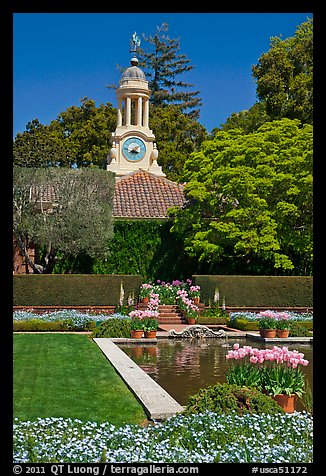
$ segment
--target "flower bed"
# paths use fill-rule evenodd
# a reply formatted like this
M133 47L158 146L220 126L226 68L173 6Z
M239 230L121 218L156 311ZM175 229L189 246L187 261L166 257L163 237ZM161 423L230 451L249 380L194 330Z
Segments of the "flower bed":
M72 330L77 331L90 330L92 329L101 323L111 319L122 318L127 317L120 313L110 314L94 314L82 313L76 310L63 310L60 311L38 314L32 312L22 311L15 311L13 314L14 331L63 330Z
M176 463L223 462L236 463L240 462L275 463L305 463L312 462L312 441L313 419L307 412L289 414L265 415L219 415L209 412L186 415L177 415L161 423L156 423L146 428L133 425L127 425L116 427L108 422L101 423L59 418L49 418L26 422L15 420L14 429L14 463L41 462L58 462L89 463L104 462L125 463L148 462Z

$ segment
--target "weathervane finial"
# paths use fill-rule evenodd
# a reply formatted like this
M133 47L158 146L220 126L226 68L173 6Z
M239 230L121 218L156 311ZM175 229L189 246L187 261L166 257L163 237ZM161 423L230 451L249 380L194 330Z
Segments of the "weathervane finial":
M141 41L140 43L140 39L137 35L136 32L134 32L130 41L130 43L131 47L130 52L135 53L137 52L137 48L139 48Z

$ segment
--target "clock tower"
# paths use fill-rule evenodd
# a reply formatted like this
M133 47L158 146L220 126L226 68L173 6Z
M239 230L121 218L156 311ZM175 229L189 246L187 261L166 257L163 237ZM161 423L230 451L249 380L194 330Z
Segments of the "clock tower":
M134 32L131 42L132 47L131 51L134 55L131 60L131 66L125 70L121 77L116 93L118 102L117 117L117 126L115 132L112 133L112 145L107 160L108 161L107 170L114 172L118 178L135 171L138 169L142 169L159 176L165 176L161 168L157 163L158 152L155 141L155 136L149 128L149 104L150 92L144 72L138 66L138 60L135 55L141 42Z

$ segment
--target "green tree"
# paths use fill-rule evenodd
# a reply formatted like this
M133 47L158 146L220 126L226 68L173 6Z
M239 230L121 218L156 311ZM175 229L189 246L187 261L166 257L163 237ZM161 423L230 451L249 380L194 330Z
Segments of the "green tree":
M112 173L103 170L81 169L75 170L56 167L46 168L35 168L13 167L13 233L23 255L35 273L48 273L52 271L57 253L61 252L67 257L84 252L93 257L105 257L108 250L109 242L113 235L112 214L112 208L114 185L114 177ZM45 249L41 264L30 259L27 251L30 241Z
M94 100L85 97L81 101L81 105L69 107L47 126L41 125L37 119L27 124L25 132L16 136L13 147L14 153L14 165L25 167L40 167L63 166L93 167L105 168L107 156L110 148L111 132L116 128L116 111L110 103L101 104L97 107Z
M183 168L185 160L194 151L199 149L201 143L206 137L206 130L198 121L182 113L180 107L175 105L171 105L163 107L152 106L150 110L150 126L155 132L159 154L158 161L166 175L170 180L177 181L182 177Z
M258 274L281 273L294 273L304 275L312 273L312 126L307 124L301 127L298 120L283 119L279 121L267 122L253 133L245 134L241 130L219 131L212 140L203 142L200 152L195 153L186 161L184 177L186 184L187 206L181 210L174 210L175 221L172 230L184 238L185 249L192 256L197 256L200 262L210 262L213 270L220 272L227 260L232 262L233 270Z
M71 155L66 143L61 138L59 134L49 126L42 125L37 119L30 121L26 126L26 130L22 133L18 133L14 141L13 148L13 161L14 165L22 167L40 167L63 166L68 166L71 161Z
M79 167L97 166L104 169L106 165L106 159L109 151L112 131L114 131L116 126L116 109L109 103L101 104L97 107L95 101L86 97L81 100L81 106L71 106L61 113L56 120L51 122L51 128L59 132L63 140L71 152L74 159L74 163Z
M159 27L156 27L156 31L154 35L147 36L143 33L143 38L150 46L150 50L142 49L139 50L140 67L144 68L146 76L149 81L149 87L151 91L151 103L157 106L163 106L169 104L176 104L180 106L182 111L195 118L200 116L198 106L202 105L201 98L198 97L199 91L189 91L188 89L194 85L178 79L182 75L190 71L194 68L185 54L179 53L180 49L180 39L172 39L166 34L168 31L168 24L164 23Z
M266 106L266 111L271 120L286 117L292 119L298 119L303 123L307 123L312 124L313 120L313 20L309 19L298 27L294 36L283 40L279 37L272 37L270 40L270 48L268 52L262 54L258 61L257 65L253 66L252 71L257 83L257 95L260 101L264 102Z
M213 135L219 130L242 129L244 133L248 133L253 132L259 128L262 124L270 120L266 112L265 107L263 103L257 102L248 110L244 110L237 113L233 113L229 116L224 124L221 124L221 128L217 128L212 130Z

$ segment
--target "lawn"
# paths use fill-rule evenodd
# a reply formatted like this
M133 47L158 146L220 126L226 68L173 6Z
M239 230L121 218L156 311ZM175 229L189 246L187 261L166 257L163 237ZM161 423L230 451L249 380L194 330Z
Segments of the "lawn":
M100 422L107 421L115 425L121 425L127 423L140 423L146 420L146 416L141 405L130 391L94 342L84 335L58 335L40 334L26 335L14 335L14 416L22 420L36 420L37 418L58 417Z

